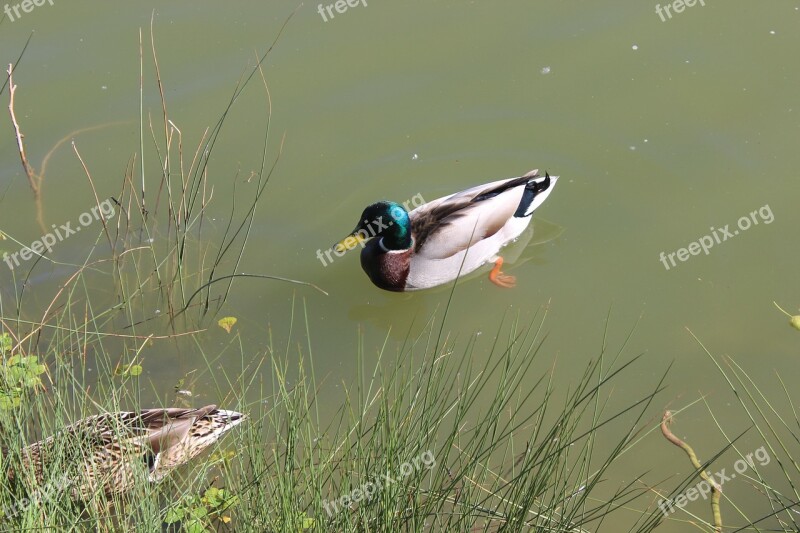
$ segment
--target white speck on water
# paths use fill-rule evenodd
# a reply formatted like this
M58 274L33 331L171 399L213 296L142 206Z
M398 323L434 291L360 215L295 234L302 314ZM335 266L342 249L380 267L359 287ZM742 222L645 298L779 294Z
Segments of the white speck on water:
M638 45L634 44L632 47L632 50L636 51L637 49L638 51Z
M772 30L771 29L769 33L772 35L775 35L776 33L776 31Z
M418 154L415 153L413 154L411 159L414 161L418 160L419 158Z
M551 72L551 68L550 66L546 66L542 68L541 67L540 73L544 75L548 74Z
M106 85L102 85L101 88L101 90L107 90L108 87Z
M629 150L634 151L636 150L636 146L632 145L630 147L629 145Z

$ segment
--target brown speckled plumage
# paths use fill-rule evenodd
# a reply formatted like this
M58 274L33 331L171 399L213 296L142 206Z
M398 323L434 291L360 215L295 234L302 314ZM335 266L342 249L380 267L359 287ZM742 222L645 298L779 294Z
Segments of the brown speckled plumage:
M227 431L244 420L246 416L236 412L219 410L214 404L198 409L144 409L141 413L129 412L106 413L89 417L74 423L52 436L28 446L22 450L23 475L34 475L40 483L45 472L52 474L53 461L59 461L67 470L69 490L75 497L86 497L100 489L107 494L120 493L131 488L137 477L144 476L151 481L158 481L175 468L187 462L215 442ZM15 477L16 472L8 471L9 478Z

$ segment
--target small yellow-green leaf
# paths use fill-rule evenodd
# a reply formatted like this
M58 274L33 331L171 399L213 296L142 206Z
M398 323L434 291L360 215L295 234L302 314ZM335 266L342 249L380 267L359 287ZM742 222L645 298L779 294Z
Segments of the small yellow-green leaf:
M218 325L224 329L229 333L230 333L233 327L237 321L237 317L224 317L218 321Z
M237 454L233 451L229 450L211 454L210 459L211 463L226 462L232 460Z
M115 370L115 375L130 376L135 377L140 375L143 369L141 365L131 363Z
M790 323L793 327L799 330L800 330L800 315L796 315L791 318Z

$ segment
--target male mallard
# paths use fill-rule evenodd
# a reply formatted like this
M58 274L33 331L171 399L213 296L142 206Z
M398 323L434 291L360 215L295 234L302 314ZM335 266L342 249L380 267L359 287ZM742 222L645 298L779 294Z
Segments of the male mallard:
M530 223L533 211L542 204L552 190L558 177L546 175L542 178L535 169L522 176L498 181L478 186L426 203L409 212L401 205L391 201L381 201L370 205L363 211L358 224L349 236L334 246L338 254L362 244L361 261L362 267L375 285L383 289L393 291L407 291L431 288L454 280L475 270L491 260L494 264L488 279L502 287L514 287L515 277L501 273L503 259L497 254L501 248L519 236Z
M132 487L137 477L136 470L140 470L151 481L159 481L172 470L190 460L216 441L226 432L243 421L247 416L233 411L219 410L214 404L198 409L169 408L165 409L146 409L139 412L118 412L95 415L76 422L54 435L28 446L22 450L23 471L31 471L41 483L44 472L53 470L52 460L66 466L65 481L61 485L77 497L88 497L100 488L108 495L124 492ZM13 470L8 477L15 477Z

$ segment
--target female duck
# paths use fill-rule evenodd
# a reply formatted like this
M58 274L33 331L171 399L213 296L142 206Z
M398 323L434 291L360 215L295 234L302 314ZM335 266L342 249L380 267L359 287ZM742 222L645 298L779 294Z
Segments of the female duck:
M382 201L369 205L363 212L358 224L350 235L333 247L339 252L354 248L357 244L362 244L361 261L362 267L375 285L382 289L401 292L430 288L452 281L475 270L488 262L495 263L488 278L500 287L514 287L516 278L501 272L503 260L498 254L501 248L519 236L530 223L533 211L542 204L552 190L558 177L540 176L536 169L522 176L498 181L474 187L421 205L409 213L398 203Z
M239 412L220 410L214 404L198 409L169 408L163 409L145 409L140 412L118 412L95 415L74 423L55 435L23 448L21 460L24 471L32 473L39 481L55 467L49 461L62 461L68 468L66 484L74 497L86 498L99 490L108 495L124 492L132 488L139 472L152 482L158 481L177 467L187 462L214 443L226 432L243 421L247 417ZM14 470L8 472L8 477L14 479Z

